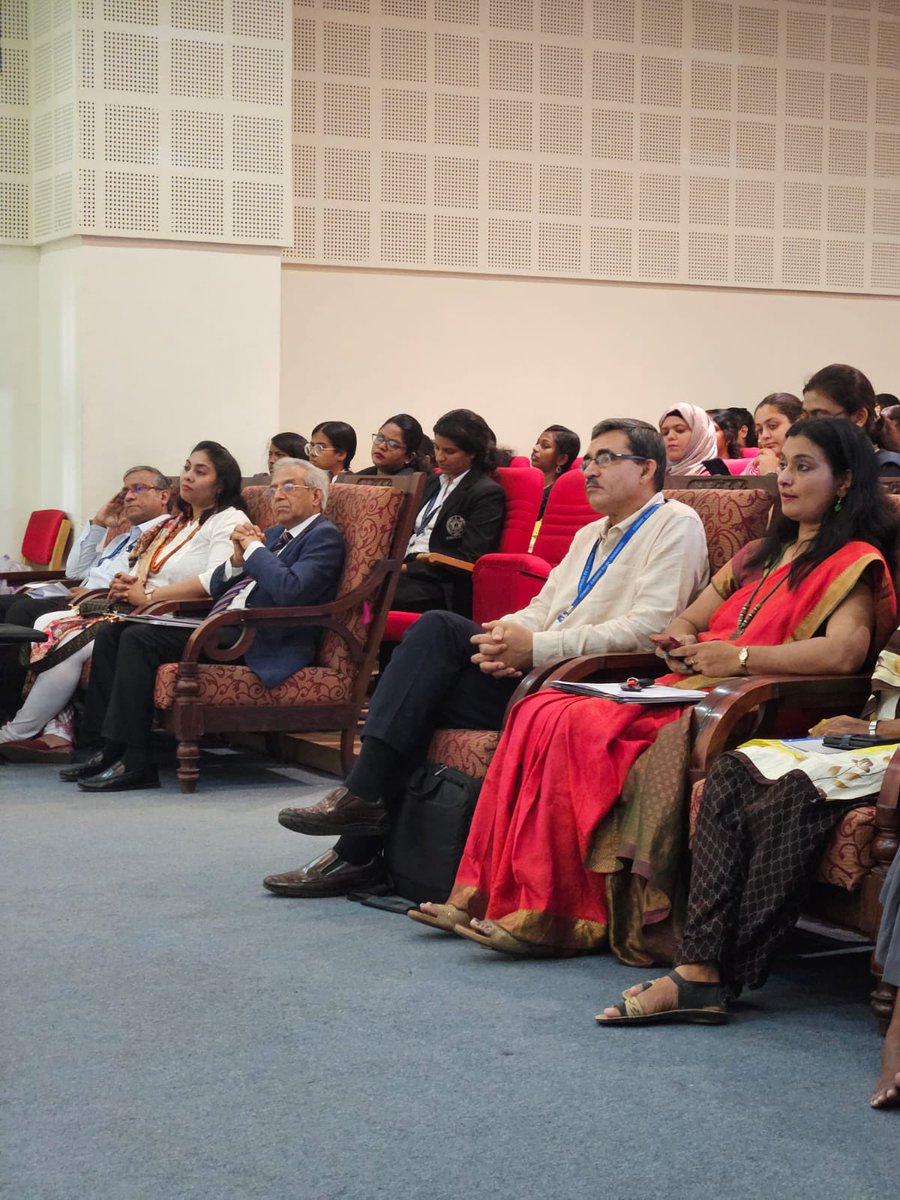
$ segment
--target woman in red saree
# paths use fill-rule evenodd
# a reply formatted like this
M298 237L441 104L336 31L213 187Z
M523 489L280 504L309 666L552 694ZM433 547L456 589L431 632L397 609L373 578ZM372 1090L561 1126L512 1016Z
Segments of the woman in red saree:
M511 716L487 774L452 892L447 905L423 904L417 914L499 951L553 957L601 949L618 914L608 911L610 856L597 848L635 764L666 727L678 723L681 743L689 737L689 707L628 705L546 691L520 702ZM893 539L896 521L879 487L870 445L851 423L820 420L794 425L783 450L779 482L783 511L766 540L746 547L717 574L703 594L656 639L673 673L658 682L703 689L736 675L855 673L879 650L895 625L896 604L885 554ZM625 850L646 883L640 925L652 925L669 917L676 887L655 880L658 864L634 847L654 844L643 829ZM620 825L631 835L642 821L653 826L659 814L630 812ZM630 797L629 809L648 807L641 792Z

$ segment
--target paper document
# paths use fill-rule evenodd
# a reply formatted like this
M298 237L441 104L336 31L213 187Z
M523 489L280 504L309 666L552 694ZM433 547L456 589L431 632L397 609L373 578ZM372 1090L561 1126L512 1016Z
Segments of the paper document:
M677 688L660 685L648 686L636 691L624 690L621 683L577 683L555 682L550 685L553 689L571 694L610 699L618 703L647 704L674 704L693 703L704 699L708 696L705 691Z

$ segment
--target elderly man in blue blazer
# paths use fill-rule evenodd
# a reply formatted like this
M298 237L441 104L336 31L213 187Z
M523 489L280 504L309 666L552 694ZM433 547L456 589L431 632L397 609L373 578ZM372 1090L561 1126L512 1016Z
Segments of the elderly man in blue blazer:
M251 523L237 525L232 533L233 553L229 561L198 578L214 600L213 613L235 608L314 606L334 600L346 552L340 531L323 514L330 482L326 473L302 460L282 458L272 468L272 510L279 523L265 533ZM153 691L158 665L179 660L192 630L188 626L166 626L163 616L152 624L123 622L120 636L95 647L86 715L87 732L102 731L102 749L86 763L61 772L61 778L76 782L85 791L112 791L158 786L158 776L150 761L149 747L153 713ZM296 671L315 662L321 630L308 627L279 626L269 630L259 628L243 659L267 688L274 687ZM232 625L221 631L226 644L233 644L239 632Z

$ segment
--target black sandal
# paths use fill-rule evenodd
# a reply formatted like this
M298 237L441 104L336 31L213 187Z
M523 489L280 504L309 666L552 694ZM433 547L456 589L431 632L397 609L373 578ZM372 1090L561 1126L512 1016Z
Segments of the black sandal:
M620 1015L616 1017L608 1017L599 1012L594 1019L601 1025L617 1025L622 1024L641 1025L671 1023L724 1024L728 1019L726 992L721 983L689 981L680 976L676 969L661 978L672 979L677 988L677 1003L676 1008L653 1013L645 1013L639 1004L639 995L623 997L623 1004L614 1006ZM641 985L641 992L647 990L647 985Z

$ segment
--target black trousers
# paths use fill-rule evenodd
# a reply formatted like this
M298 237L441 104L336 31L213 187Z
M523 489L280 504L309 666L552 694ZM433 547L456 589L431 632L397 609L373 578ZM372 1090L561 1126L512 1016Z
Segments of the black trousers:
M484 729L499 730L510 699L519 681L515 679L497 679L486 675L470 661L474 650L470 638L482 628L467 618L443 610L425 613L400 641L374 693L362 735L362 750L349 780L354 790L368 798L392 798L410 766L424 758L433 733L440 728ZM362 863L369 860L381 847L381 839L373 837L342 836L334 849L350 862ZM393 756L366 750L370 738L389 746Z
M830 831L838 824L848 807L820 801L817 790L805 774L795 771L772 784L758 782L737 755L726 754L715 764L706 783L694 841L687 917L676 963L717 963L729 991L736 996L744 987L759 988L765 981L776 950L797 919Z
M162 664L179 660L192 630L187 628L168 628L123 622L109 622L102 625L95 639L89 686L85 703L84 742L96 744L102 739L145 750L149 745L154 711L153 696L157 668Z
M22 692L28 669L28 645L23 654L21 645L0 646L0 710L14 712L20 707ZM29 627L33 626L38 617L51 612L64 610L67 606L67 599L64 595L40 599L21 593L0 596L0 622Z
M434 731L439 728L500 729L508 702L518 683L516 679L496 679L486 675L470 661L475 650L470 641L473 634L482 632L481 627L465 617L444 611L434 611L423 614L398 645L372 699L362 736L376 738L390 746L405 758L423 756Z
M124 622L110 622L102 625L95 639L88 692L86 697L83 742L94 746L102 740L123 744L132 749L146 750L150 742L154 710L153 697L157 668L165 663L179 661L193 628L175 628ZM222 630L221 645L232 645L241 632L232 626Z

